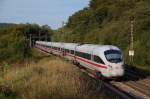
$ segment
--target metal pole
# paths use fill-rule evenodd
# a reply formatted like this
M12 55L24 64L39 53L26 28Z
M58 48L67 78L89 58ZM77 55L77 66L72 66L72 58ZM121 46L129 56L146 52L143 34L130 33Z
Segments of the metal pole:
M134 28L134 17L131 17L130 20L131 27L130 34L131 38L130 36L130 51L129 49L130 62L133 63L134 51L134 34L133 36Z
M133 50L133 31L134 25L133 27L134 22L135 21L131 20L131 50Z
M134 47L133 42L133 27L134 29L133 25L134 21L131 21L131 48L133 51L133 45ZM132 56L132 59L131 60L133 64L133 54Z
M30 47L32 47L32 34L30 34Z
M39 40L40 42L40 30L38 34L39 34L38 37L39 35Z

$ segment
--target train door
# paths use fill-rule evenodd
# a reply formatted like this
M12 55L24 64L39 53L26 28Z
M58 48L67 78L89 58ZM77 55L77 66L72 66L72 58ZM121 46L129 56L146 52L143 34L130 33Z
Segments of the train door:
M61 48L61 55L64 56L64 48Z
M67 50L63 48L63 57L64 55L65 57L67 52L65 51Z
M64 45L65 44L61 43L61 54L64 58L65 55L65 52Z
M79 64L77 60L77 55L76 54L78 45L76 45L74 49L74 55L73 64L78 65L79 65Z

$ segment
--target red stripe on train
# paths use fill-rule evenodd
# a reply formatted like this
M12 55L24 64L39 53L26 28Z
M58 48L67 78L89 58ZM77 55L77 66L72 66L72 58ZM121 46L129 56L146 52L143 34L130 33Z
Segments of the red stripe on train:
M106 66L98 64L95 63L90 61L78 56L75 56L75 59L76 58L87 63L88 63L97 67L104 68L108 68ZM69 53L65 53L69 56L74 57L74 55L73 55ZM60 51L56 51L58 50L50 49L56 52L62 52Z
M80 60L88 63L95 66L102 68L108 68L106 66L98 64L95 63L90 61L77 56L75 57ZM73 55L69 54L68 53L69 56L74 57Z

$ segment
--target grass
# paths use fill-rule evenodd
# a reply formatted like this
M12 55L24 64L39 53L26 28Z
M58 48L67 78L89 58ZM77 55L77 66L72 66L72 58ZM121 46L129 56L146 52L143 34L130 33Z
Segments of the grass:
M112 95L108 96L107 94L113 94L111 93L106 91L105 88L98 86L101 84L100 83L90 79L90 78L79 71L79 69L66 61L62 60L61 58L53 57L41 56L44 57L37 60L28 63L20 64L20 66L16 66L15 68L11 68L4 72L0 79L0 99L98 99L96 98L103 99L111 98Z

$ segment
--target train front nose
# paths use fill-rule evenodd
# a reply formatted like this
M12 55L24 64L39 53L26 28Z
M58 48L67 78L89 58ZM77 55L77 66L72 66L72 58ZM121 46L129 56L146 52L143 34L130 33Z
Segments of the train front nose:
M111 64L110 69L110 75L113 77L120 77L124 75L124 69L123 64Z

